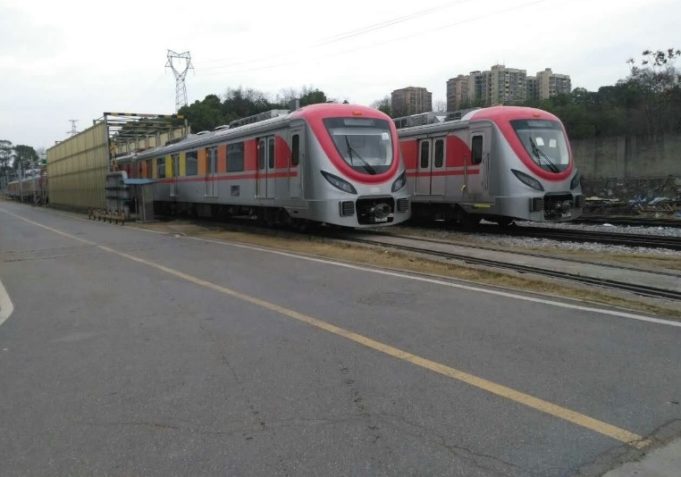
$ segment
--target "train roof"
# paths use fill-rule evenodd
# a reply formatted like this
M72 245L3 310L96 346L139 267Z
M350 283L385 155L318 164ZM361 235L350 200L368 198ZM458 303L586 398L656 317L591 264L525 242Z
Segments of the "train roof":
M555 115L539 109L535 108L516 106L493 106L495 107L482 108L470 110L464 113L460 119L446 120L442 122L398 129L398 133L400 137L408 137L423 134L442 132L466 128L472 122L481 122L486 121L498 123L518 119L543 119L555 121L560 121Z
M358 116L384 119L384 113L365 106L333 103L322 103L306 106L292 112L285 110L274 110L233 121L229 125L221 126L212 131L203 131L189 136L173 144L168 144L137 153L116 158L117 161L123 163L141 159L151 158L180 151L208 146L214 144L245 136L256 135L271 130L276 129L296 120L312 120L335 116Z

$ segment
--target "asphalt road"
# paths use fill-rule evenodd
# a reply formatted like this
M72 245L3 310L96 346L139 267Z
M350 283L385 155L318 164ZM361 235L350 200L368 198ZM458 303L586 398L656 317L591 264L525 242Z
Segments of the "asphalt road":
M628 317L460 287L454 282L427 281L399 274L382 273L248 247L159 234L78 219L70 215L0 201L0 278L15 310L0 327L0 476L347 475L572 476L593 462L649 444L638 440L681 418L681 327Z

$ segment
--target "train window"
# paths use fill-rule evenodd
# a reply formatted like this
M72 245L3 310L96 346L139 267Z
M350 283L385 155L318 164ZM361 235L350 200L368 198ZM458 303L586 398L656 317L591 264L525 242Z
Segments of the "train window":
M198 173L198 151L190 151L186 153L186 164L185 171L187 176L196 176Z
M300 139L298 134L292 135L291 156L291 165L296 167L299 163L299 159L300 151L299 152L300 144Z
M428 140L421 141L420 152L420 169L427 169L429 166L429 148L430 144Z
M227 155L228 159L227 170L229 172L239 172L244 170L244 145L243 141L238 143L228 144L227 149Z
M483 136L477 135L472 138L472 164L479 164L482 162L483 152Z
M171 169L170 173L167 175L170 177L177 177L180 175L179 172L179 162L180 162L179 158L179 154L174 154L170 156L172 160Z
M265 167L265 153L266 143L264 139L260 139L258 142L258 153L257 157L258 167L259 170L263 170Z
M327 130L336 147L338 153L348 166L361 173L371 175L383 173L389 169L394 159L394 152L389 123L385 120L365 118L328 118L323 120Z
M208 157L207 172L210 174L215 174L217 171L217 147L211 147L207 149L207 159Z
M146 161L146 177L148 178L152 178L153 176L153 160L150 159Z
M240 172L244 170L244 142L238 142L233 144L227 144L227 172Z
M531 159L540 167L545 170L556 173L564 170L568 167L570 160L570 156L569 149L565 135L559 122L546 120L513 120L511 123L518 137L522 143Z
M268 143L268 168L270 169L274 169L275 165L275 142L274 138L269 138Z
M435 141L434 156L434 168L441 168L444 163L444 139L438 139Z
M158 178L165 178L166 176L165 158L160 158L158 159L157 160L157 172Z

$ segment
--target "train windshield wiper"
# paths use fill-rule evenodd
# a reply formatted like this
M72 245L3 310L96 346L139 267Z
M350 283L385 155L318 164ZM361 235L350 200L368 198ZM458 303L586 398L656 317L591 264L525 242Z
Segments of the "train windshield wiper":
M533 154L537 157L539 166L541 166L541 158L543 157L545 162L547 166L551 171L556 173L560 171L555 164L549 157L549 156L540 149L538 147L535 143L531 137L529 137L529 141L531 145Z
M364 159L360 156L358 152L351 147L347 134L345 140L347 146L347 150L350 160L350 165L354 168L353 151L357 158L361 163L361 165L369 174L374 175L376 174L376 170Z

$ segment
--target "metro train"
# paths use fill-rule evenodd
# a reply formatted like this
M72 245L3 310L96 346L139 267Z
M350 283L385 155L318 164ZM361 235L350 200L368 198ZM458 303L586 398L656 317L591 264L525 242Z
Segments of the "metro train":
M475 225L483 218L505 226L517 219L537 222L568 221L582 215L583 201L579 173L575 167L571 150L564 127L557 117L543 110L524 107L498 106L465 111L455 120L438 120L431 112L426 124L409 127L410 119L418 120L418 116L395 119L396 124L407 127L397 129L408 178L408 189L412 195L412 213L415 218L450 220L466 225Z
M7 184L6 195L11 199L43 205L48 204L47 176L45 172L41 171L40 175L28 177L18 180L11 181Z
M379 111L361 106L342 104L318 104L304 107L293 112L278 110L234 121L213 131L195 133L176 143L117 158L116 163L131 178L147 178L153 180L154 205L157 212L166 213L186 212L200 216L251 215L270 223L300 224L312 222L351 227L378 226L401 223L410 217L410 193L406 185L406 172L401 161L396 127L388 116Z

